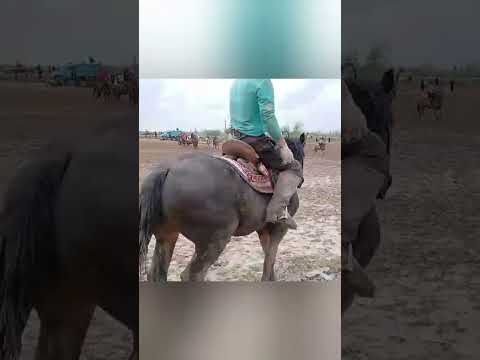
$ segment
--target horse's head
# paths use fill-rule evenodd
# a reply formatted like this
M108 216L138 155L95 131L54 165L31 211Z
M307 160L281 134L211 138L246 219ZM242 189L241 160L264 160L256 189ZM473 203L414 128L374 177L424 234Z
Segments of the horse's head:
M378 131L390 126L393 119L392 105L395 92L395 74L393 69L390 69L383 74L382 79L378 82L363 82L352 79L346 79L345 81L354 101L366 118L368 128L373 131Z
M304 149L306 138L304 133L302 133L298 139L286 138L286 142L292 153L295 159L301 163L302 167L303 167L304 160L305 156Z

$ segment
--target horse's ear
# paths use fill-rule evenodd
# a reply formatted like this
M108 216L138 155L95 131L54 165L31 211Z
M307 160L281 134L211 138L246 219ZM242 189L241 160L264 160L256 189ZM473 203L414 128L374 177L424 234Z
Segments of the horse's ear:
M304 145L305 145L306 138L305 133L302 133L299 138L301 143Z
M385 93L389 94L394 88L395 84L395 77L393 68L391 68L384 73L381 81L383 89L384 89Z

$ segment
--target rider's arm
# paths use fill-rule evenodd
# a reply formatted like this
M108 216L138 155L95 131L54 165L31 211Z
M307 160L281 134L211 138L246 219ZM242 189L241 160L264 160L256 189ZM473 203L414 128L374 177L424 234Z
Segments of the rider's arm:
M261 117L265 124L267 130L269 134L274 140L278 142L282 137L281 130L278 124L275 114L274 98L274 94L273 87L271 81L266 79L262 81L258 90L257 91L257 100L259 105L260 113Z

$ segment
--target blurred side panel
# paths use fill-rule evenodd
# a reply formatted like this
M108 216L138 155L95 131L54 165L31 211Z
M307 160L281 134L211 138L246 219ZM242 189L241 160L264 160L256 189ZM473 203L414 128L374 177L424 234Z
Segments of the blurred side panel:
M419 1L410 0L397 2L342 0L342 62L355 65L356 73L349 66L344 73L356 102L366 116L369 129L383 141L388 154L390 185L377 200L370 198L376 209L378 219L363 214L355 247L377 289L374 299L356 297L344 316L342 323L342 351L344 359L477 359L480 351L480 338L478 329L480 285L478 281L480 257L479 234L480 187L478 166L480 159L479 119L480 77L480 49L475 45L480 29L477 15L480 9L478 2L465 0L455 2ZM360 187L356 194L342 190L342 203L362 206L362 196L371 184L364 179L343 178L348 173L342 164L342 181ZM342 225L351 220L348 210L342 212ZM362 151L371 155L376 149L367 146Z
M249 359L277 360L298 359L340 359L340 280L323 284L303 283L271 284L223 283L217 284L172 284L167 287L161 287L148 283L140 283L140 359L153 359L178 360L183 359L214 360L227 358L232 360Z
M263 1L209 0L200 2L193 0L182 0L173 2L166 0L158 1L140 0L140 61L142 78L338 78L340 73L340 1L316 0L271 0Z
M133 349L138 326L138 246L137 227L138 171L138 3L134 1L48 1L6 0L0 6L0 199L0 359L55 359L117 359L128 358Z

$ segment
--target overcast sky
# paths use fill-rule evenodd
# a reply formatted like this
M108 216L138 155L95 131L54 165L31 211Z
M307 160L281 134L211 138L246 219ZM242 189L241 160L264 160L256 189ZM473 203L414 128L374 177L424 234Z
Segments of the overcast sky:
M137 1L91 0L1 0L0 5L0 63L14 63L17 59L26 63L60 63L71 60L76 61L92 56L107 63L123 64L130 63L139 50L139 5ZM342 0L341 17L342 49L357 49L364 53L374 44L387 42L391 46L393 63L404 65L430 63L444 65L468 63L480 60L479 27L480 2L476 0L441 1L437 0L405 0L399 1L369 0ZM284 32L273 32L285 51L280 51L282 60L288 58L288 54L295 54L295 60L290 59L283 65L295 69L308 66L319 67L320 59L331 59L337 61L335 44L339 43L339 11L335 10L334 15L328 13L327 1L313 7L313 2L301 1L296 12L287 7L283 12L277 9L273 17L280 17L279 26ZM193 11L179 5L173 6L175 2L142 0L140 4L162 4L167 11L157 13L150 11L151 22L147 16L140 23L140 28L144 30L140 44L148 45L149 26L163 26L169 29L152 37L152 41L158 44L160 39L168 39L172 34L187 35L202 33L208 37L202 38L192 37L200 48L196 53L208 53L213 59L218 59L219 49L215 48L206 51L215 34L224 34L230 29L241 29L241 23L233 26L234 12L223 9L203 9L201 4ZM185 39L175 42L168 55L179 49L178 56L193 53L194 49L184 46ZM215 15L229 15L221 23L203 15L208 10ZM329 49L327 58L324 52L307 52L316 43L316 49ZM241 30L227 38L237 35L237 42L243 39ZM240 55L227 47L234 59ZM338 2L334 1L331 9L337 9ZM225 3L219 1L217 7ZM189 62L191 57L184 56ZM209 2L211 8L215 3Z
M410 0L394 1L372 0L342 0L342 50L357 49L363 54L373 45L384 43L391 47L391 60L394 65L412 65L428 63L449 66L456 64L463 64L480 60L479 27L480 2L475 0L440 1L436 0Z
M179 128L183 130L224 129L224 120L228 117L229 95L229 89L233 80L219 79L202 79L186 80L170 79L166 80L154 79L140 79L140 130L165 130ZM303 121L305 131L333 131L340 130L340 81L335 79L315 79L303 80L297 79L287 80L283 79L279 80L273 79L277 118L281 126L288 124L292 126L297 121Z
M0 64L5 63L13 64L18 60L26 64L59 64L69 61L84 61L89 55L102 62L114 65L132 64L134 56L138 55L138 1L92 0L0 0Z

